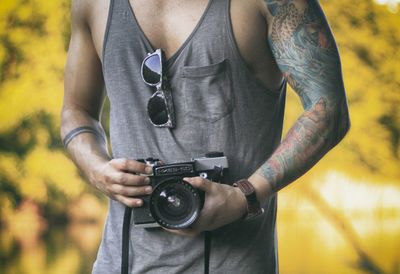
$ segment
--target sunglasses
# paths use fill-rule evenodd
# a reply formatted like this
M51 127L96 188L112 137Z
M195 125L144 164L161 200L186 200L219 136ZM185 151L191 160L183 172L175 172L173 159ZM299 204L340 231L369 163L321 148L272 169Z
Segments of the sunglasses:
M173 128L175 127L174 110L171 91L167 83L167 78L163 70L164 57L164 53L162 49L158 49L154 52L148 54L142 62L141 73L142 78L145 83L150 86L156 87L156 91L150 98L147 105L148 116L151 123L156 127L162 127Z

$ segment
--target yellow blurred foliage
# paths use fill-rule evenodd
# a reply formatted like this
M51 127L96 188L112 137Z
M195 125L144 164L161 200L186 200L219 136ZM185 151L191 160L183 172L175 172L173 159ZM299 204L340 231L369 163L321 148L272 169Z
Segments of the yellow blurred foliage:
M6 222L7 227L11 231L13 235L21 245L23 249L28 250L35 246L40 241L40 237L47 227L47 224L43 217L37 204L29 201L25 201L19 205L19 206L13 213Z
M5 17L8 24L0 24L0 33L7 37L7 43L0 43L0 55L6 56L7 52L6 48L12 45L18 48L19 55L23 56L23 62L16 62L8 74L9 78L3 80L0 87L0 133L15 128L21 120L40 111L44 111L52 115L58 121L62 98L63 82L62 77L66 54L64 39L61 34L66 26L65 21L69 1L45 1L35 0L25 1L3 0L0 5L0 19Z
M45 228L44 209L48 210L47 214L63 214L72 220L68 234L85 255L94 251L99 240L101 226L97 225L95 231L83 225L86 221L104 220L105 206L93 193L84 194L86 185L77 169L64 153L58 136L63 89L63 72L69 33L69 18L70 0L51 1L37 0L0 0L0 222L12 229L2 231L0 235L0 249L8 254L13 252L12 237L22 239L31 223L37 232ZM299 205L294 193L311 182L317 182L326 178L325 174L333 170L360 181L400 184L400 50L400 13L394 13L370 0L351 1L343 0L322 0L321 3L329 20L340 50L352 124L351 130L343 142L319 162L316 167L283 193L282 201ZM45 244L27 240L19 260L8 265L8 273L78 273L82 259L78 251L66 246L62 248L62 252L47 263ZM307 264L303 257L296 259L294 255L302 254L304 245L309 245L319 255L320 241L340 238L331 236L336 233L330 225L322 222L320 213L316 214L314 209L310 215L310 226L323 224L320 228L312 230L309 226L299 227L298 231L312 231L306 235L296 235L296 227L287 226L281 229L283 240L301 243L285 250L295 266ZM288 90L285 118L285 133L302 111L300 101L293 91ZM338 264L347 259L356 260L356 254L350 249L341 247L340 252L332 249L321 260L328 265L332 257L342 254L333 263ZM282 218L289 224L303 224L287 211ZM318 272L321 262L313 257L308 257L313 271ZM284 268L291 273L300 273L288 264ZM322 234L316 238L318 243L312 241L315 230ZM378 246L380 239L372 239L371 242ZM396 241L384 238L388 243L395 245ZM395 247L391 247L391 255L396 253ZM66 235L60 234L57 239L63 239ZM398 258L393 255L390 263ZM382 261L388 256L382 253ZM336 242L332 246L344 245ZM48 212L55 208L56 213ZM290 197L285 199L287 192Z
M105 214L106 210L105 205L100 203L98 199L91 195L86 193L82 195L72 203L68 209L68 215L73 223L84 223L89 222L93 223L105 219Z
M6 182L10 194L9 200L14 208L20 199L30 199L44 206L57 198L51 197L55 191L68 200L77 199L84 190L85 184L73 164L64 154L58 136L63 85L63 73L69 29L69 0L55 1L29 0L3 0L0 6L0 55L0 180ZM397 106L400 102L398 90L400 86L400 68L397 64L400 57L396 42L400 42L400 16L368 0L354 2L342 0L326 1L321 2L333 29L340 49L345 83L348 95L352 125L351 131L340 145L331 152L305 177L301 181L320 176L330 170L334 169L359 179L368 178L372 180L398 183L400 177L399 160L400 112ZM292 90L288 91L285 119L285 132L302 111L298 98ZM8 194L2 194L1 205Z
M84 183L77 175L75 166L61 151L51 151L44 148L38 147L28 154L24 162L26 175L22 176L28 180L32 179L32 178L48 182L59 191L61 191L66 197L75 198L82 192ZM25 187L22 183L19 187L23 188Z
M20 171L18 167L18 159L15 155L11 154L0 154L0 173L5 177L11 181L16 181L18 180L20 175Z
M0 169L2 178L15 185L22 196L43 203L48 201L48 187L53 187L68 197L73 198L80 194L84 185L72 163L65 156L60 147L49 147L54 138L49 131L54 130L58 132L63 85L63 70L66 54L65 47L68 36L69 1L16 0L3 0L0 5L0 33L3 38L0 43L1 80L0 85L0 136L16 133L15 141L20 145L30 146L20 154L15 154L4 147L0 147ZM370 177L397 182L400 177L398 143L399 122L400 116L397 106L400 101L398 90L400 86L400 52L396 49L400 38L400 16L390 12L384 7L367 0L354 2L342 0L326 1L321 2L330 21L341 52L344 77L349 99L352 127L344 142L325 157L314 170L322 173L332 169L344 171L351 176L360 177ZM296 95L289 90L285 121L286 130L302 111ZM39 113L44 113L52 118L52 125L44 125L37 122L30 128L20 127L24 121L32 121ZM389 115L393 125L384 126L381 118Z
M55 262L46 267L44 264L40 270L44 272L37 271L32 273L46 273L50 274L71 273L78 273L81 261L80 254L75 250L71 248L66 248L63 253L61 257L60 255Z

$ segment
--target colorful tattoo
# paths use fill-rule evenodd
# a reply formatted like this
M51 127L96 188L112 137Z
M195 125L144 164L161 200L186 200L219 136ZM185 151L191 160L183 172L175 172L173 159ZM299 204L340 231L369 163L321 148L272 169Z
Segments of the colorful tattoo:
M304 0L265 0L272 17L271 28L268 39L275 58L286 80L300 97L305 111L289 131L286 137L267 161L257 172L266 178L276 192L303 174L319 160L324 154L341 140L349 128L349 120L341 72L340 58L334 39L324 15L317 1L313 0L308 1Z

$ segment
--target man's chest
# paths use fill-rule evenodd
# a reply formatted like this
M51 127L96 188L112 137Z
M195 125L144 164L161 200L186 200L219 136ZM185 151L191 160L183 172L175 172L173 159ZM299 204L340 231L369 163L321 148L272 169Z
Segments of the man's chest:
M275 63L271 52L267 43L267 26L265 18L261 14L260 8L256 0L167 0L113 0L116 1L126 1L126 13L132 13L144 35L154 48L162 48L165 52L167 58L171 57L180 48L193 32L197 25L201 23L202 18L208 8L210 8L210 1L227 1L228 8L219 16L229 16L233 31L233 35L241 56L252 72L264 83L266 87L273 90L280 86L281 80L281 75ZM110 0L98 0L92 10L89 20L89 25L92 35L93 42L97 52L100 57L102 56L103 40L106 27L110 3Z
M113 0L116 1L127 1L127 13L132 13L144 35L154 48L163 48L166 54L167 58L174 54L190 35L196 27L209 4L209 0L192 0L188 1L178 0ZM102 3L94 8L89 22L94 44L99 56L101 56L101 50L103 45L104 33L107 21L109 5L107 0L101 0Z

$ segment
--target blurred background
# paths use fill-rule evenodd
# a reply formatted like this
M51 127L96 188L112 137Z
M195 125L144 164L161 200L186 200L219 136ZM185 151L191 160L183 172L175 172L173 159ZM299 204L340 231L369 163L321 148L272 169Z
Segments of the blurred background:
M306 175L279 193L278 233L280 268L282 274L345 273L353 274L372 273L400 273L400 50L400 14L398 1L348 0L321 0L322 4L338 42L342 58L344 76L352 122L351 130L342 143L332 151ZM45 274L56 273L81 274L90 273L101 235L108 201L88 186L64 152L59 138L60 114L63 92L63 73L70 32L70 0L47 1L41 0L0 0L0 274ZM291 90L288 94L285 121L285 133L301 111L301 106L295 94ZM106 107L103 115L106 128L108 124Z

